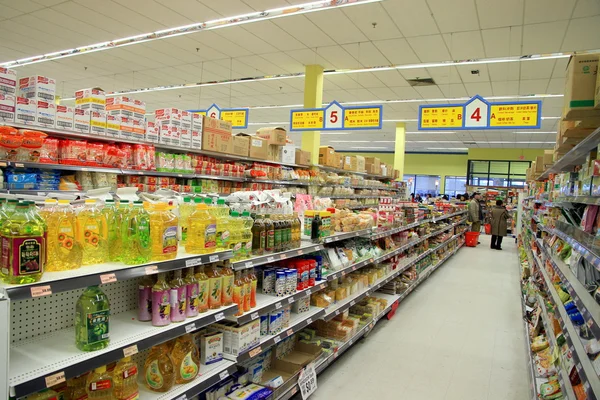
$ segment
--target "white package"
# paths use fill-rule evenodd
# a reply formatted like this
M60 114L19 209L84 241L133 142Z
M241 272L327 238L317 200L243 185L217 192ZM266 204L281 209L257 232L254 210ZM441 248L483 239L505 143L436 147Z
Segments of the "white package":
M14 122L15 120L16 99L14 95L10 94L3 94L0 88L0 121L5 122Z
M73 111L74 119L73 124L74 122L74 131L82 133L90 133L90 111L88 110L75 107Z
M37 101L33 99L30 99L22 97L17 97L16 100L15 118L15 122L25 124L32 125L36 122L37 112Z

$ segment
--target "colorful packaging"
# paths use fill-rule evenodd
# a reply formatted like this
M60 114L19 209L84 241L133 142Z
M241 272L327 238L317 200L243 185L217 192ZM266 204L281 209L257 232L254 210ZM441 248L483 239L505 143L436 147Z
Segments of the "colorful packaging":
M75 100L76 106L85 109L100 111L104 112L106 105L106 99L105 92L97 88L90 88L79 90L75 92Z
M16 98L17 93L16 92L17 80L17 76L16 71L9 69L0 67L0 93L3 94L12 96Z
M74 130L74 111L72 107L61 105L57 105L56 110L55 126L57 129L70 130Z
M43 143L40 151L40 155L39 162L44 163L51 163L56 164L59 162L58 160L60 141L60 139L46 137Z
M33 99L29 99L24 97L17 97L16 99L15 118L15 122L28 125L31 125L35 124L37 117L37 101Z
M90 111L76 107L74 109L74 131L81 133L90 133Z
M107 124L106 114L104 111L96 110L90 110L90 129L91 133L101 136L106 136L106 122Z
M2 87L1 72L2 68L0 68L0 122L15 122L16 97L14 95L2 93Z
M82 165L86 165L87 161L87 141L81 141L65 139L60 144L59 152L60 152L59 164Z

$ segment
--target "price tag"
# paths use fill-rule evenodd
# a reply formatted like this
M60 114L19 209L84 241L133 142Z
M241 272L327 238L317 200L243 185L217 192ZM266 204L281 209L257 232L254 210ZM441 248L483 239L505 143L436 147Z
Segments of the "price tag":
M281 302L279 302L275 304L275 309L277 310L281 308L282 306Z
M144 172L142 171L137 171L137 174L140 175L144 175Z
M281 254L280 257L281 260L283 260L287 259L287 255L285 254Z
M202 264L202 262L201 258L196 258L194 259L186 260L186 267L190 267L200 265Z
M273 262L274 261L274 257L268 257L267 260L267 262Z
M184 392L184 394L176 398L175 400L187 400L187 396Z
M224 371L222 371L219 375L220 380L223 380L229 376L229 372L226 370Z
M581 363L578 363L576 366L577 371L580 371L582 366L581 367Z
M279 336L275 336L274 339L273 338L275 344L279 343L281 341L281 337L278 335Z
M587 391L590 387L590 386L589 382L586 381L583 385L584 389Z
M251 314L251 319L253 320L259 318L259 316L258 312L255 312Z
M123 349L123 351L124 357L130 357L138 353L138 349L137 344L133 344L135 345L132 345Z
M304 254L303 250L298 250L297 252L297 256L298 254L299 256Z
M294 302L296 300L292 297L291 297L289 298L288 299L288 304L290 304Z
M353 345L353 341L351 338L348 343L348 346L352 346Z
M100 275L100 278L101 284L105 284L110 283L118 281L117 280L115 273L108 273L110 274L106 274Z
M183 177L183 174L177 174L178 177Z
M293 386L295 387L291 390L291 394L294 395L297 393L298 389L298 387L297 386Z
M23 168L24 166L24 164L22 163L15 163L15 167L19 168Z
M313 322L312 319L313 318L308 318L306 321L307 325L309 325Z
M287 336L290 336L294 334L294 332L292 328L291 328L289 329L288 329L287 333L286 331Z
M46 286L41 286L31 287L30 289L32 298L43 296L51 295L52 293L51 286L49 285L44 285Z
M195 322L190 324L186 325L185 328L186 333L189 333L195 330L196 330Z
M312 251L315 252L320 250L320 247L318 246L314 246Z
M261 353L262 350L260 346L250 351L249 354L250 358L252 358Z
M350 305L351 307L355 305L355 301L353 299L350 303Z
M45 376L46 387L49 388L58 384L62 383L66 381L64 371L62 371L46 377Z
M219 256L217 255L212 255L209 257L209 261L212 262L210 263L215 262L219 260Z
M223 320L225 317L223 312L221 312L215 315L215 319L217 322Z
M313 362L304 368L301 372L298 379L298 387L300 388L302 399L304 400L306 399L317 390L317 377Z
M320 288L321 290L326 288L327 285L324 283L320 285Z
M245 268L249 268L253 266L253 262L251 261L249 261L245 263Z
M154 274L158 273L158 266L156 265L151 265L153 266L149 266L145 267L145 274L148 275Z

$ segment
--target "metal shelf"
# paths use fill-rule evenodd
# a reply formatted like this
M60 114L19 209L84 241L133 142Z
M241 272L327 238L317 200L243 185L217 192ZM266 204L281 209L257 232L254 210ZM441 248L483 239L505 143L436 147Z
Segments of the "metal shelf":
M561 172L573 171L573 168L584 163L587 156L591 150L595 150L600 141L600 128L598 128L585 138L561 158L552 166L542 173L537 180L540 181L548 179L550 174L555 174Z
M563 197L560 197L554 200L554 203L577 203L593 205L600 205L600 196L567 196Z
M231 263L234 270L241 270L282 260L316 252L325 248L322 244L312 244L308 241L305 241L301 247L280 252L259 256Z
M333 235L324 238L323 241L325 244L338 241L352 238L362 236L367 236L372 232L372 228L367 228L365 229L351 232L337 233Z
M600 270L600 257L592 250L588 247L567 234L557 229L551 228L545 226L540 224L542 230L550 234L555 235L567 242L571 245L574 250L578 252L589 262L597 269Z
M131 266L120 263L109 263L85 266L74 270L54 272L45 272L40 281L29 284L13 285L0 283L0 293L3 293L12 300L23 300L86 287L123 280L200 265L226 260L232 258L232 251L226 251L203 255L191 255L181 251L175 259L166 261L156 261L145 264Z
M138 322L136 311L131 311L111 316L111 340L107 348L93 352L84 352L76 348L74 342L74 326L23 341L11 347L9 361L9 384L12 397L21 397L45 389L47 380L51 380L53 376L64 374L64 378L68 379L78 376L83 372L105 365L123 358L125 354L136 353L156 345L202 328L237 312L237 304L204 313L179 324L173 323L164 327L155 327L149 322Z
M316 165L319 169L330 172L350 174L358 175L363 176L369 178L385 180L393 180L395 179L393 177L373 174L371 174L364 172L351 171L333 167L321 165Z

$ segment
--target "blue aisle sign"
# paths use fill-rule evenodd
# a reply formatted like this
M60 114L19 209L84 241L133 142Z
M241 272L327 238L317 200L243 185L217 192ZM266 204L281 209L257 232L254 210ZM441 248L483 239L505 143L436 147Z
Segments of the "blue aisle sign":
M291 110L290 115L290 131L311 131L315 130L322 131L347 130L365 130L382 129L383 116L382 105L366 106L357 106L345 107L341 105L336 101L332 101L326 108L300 109Z
M188 110L192 112L211 117L212 118L224 120L232 123L232 129L245 129L248 127L249 109L247 108L233 108L231 109L221 108L215 104L212 104L208 109L204 110Z

